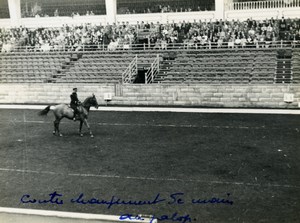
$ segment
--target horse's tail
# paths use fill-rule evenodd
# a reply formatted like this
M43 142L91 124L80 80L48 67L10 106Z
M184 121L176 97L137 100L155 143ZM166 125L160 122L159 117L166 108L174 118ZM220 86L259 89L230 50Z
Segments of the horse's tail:
M42 116L47 115L50 110L50 105L48 106L43 110L38 113L38 115Z

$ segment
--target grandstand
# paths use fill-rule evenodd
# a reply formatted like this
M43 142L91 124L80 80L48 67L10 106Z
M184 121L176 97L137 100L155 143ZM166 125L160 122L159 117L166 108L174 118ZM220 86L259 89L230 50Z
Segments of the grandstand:
M215 106L250 106L261 107L260 100L266 100L264 106L287 107L298 107L298 96L299 72L300 22L295 12L299 7L299 1L284 2L279 0L255 2L239 1L223 1L218 4L214 1L189 1L184 4L180 1L144 1L76 1L70 8L71 1L47 1L6 1L1 10L11 15L9 19L0 20L1 29L0 38L1 55L0 82L4 89L15 84L30 84L32 90L35 85L50 86L61 85L63 89L75 84L83 84L110 86L114 99L111 104L150 105L157 103L164 105ZM207 104L203 95L195 92L195 85L219 89L217 93L222 94L215 103L211 102ZM248 93L241 90L240 86L245 89L260 87L264 86L267 92L275 91L273 95L255 94L255 98L251 98ZM225 85L242 94L241 98L236 98L221 91ZM166 94L161 86L171 86L176 89L167 101L162 100ZM146 83L154 92L161 92L154 101L144 92ZM129 102L126 92L138 87L141 94ZM7 93L2 91L1 103L8 103L17 99L8 98ZM286 103L283 98L288 93L295 95L293 103ZM186 100L186 87L194 94L189 93L192 99L185 101L179 99L180 94ZM29 99L20 103L37 103ZM267 17L261 18L261 13L265 13ZM247 13L251 13L251 17L244 17ZM49 98L49 103L56 100ZM281 98L272 99L274 95ZM37 94L44 95L43 91Z
M71 89L75 87L79 89L80 100L93 94L97 95L98 103L109 108L122 107L163 107L168 109L195 108L252 108L266 108L281 112L298 112L300 105L300 0L91 0L0 0L0 106L39 106L47 104L69 103ZM94 161L71 174L72 167L68 166L60 172L60 165L49 166L49 170L31 171L29 167L36 168L35 163L30 166L29 162L36 158L36 152L40 155L37 165L43 165L46 159L38 147L44 143L40 132L46 133L49 129L44 128L49 121L29 112L17 112L16 118L11 118L14 111L4 112L3 130L10 129L4 134L0 133L0 138L8 141L19 150L16 160L23 158L22 164L8 161L0 167L0 173L13 172L18 182L25 179L25 174L41 174L50 181L62 181L66 179L84 178L84 186L78 185L81 190L95 184L94 191L98 190L99 178L104 189L111 189L111 182L122 185L121 194L129 191L122 184L125 180L132 191L154 186L159 190L164 178L164 194L175 182L183 185L180 189L205 183L204 190L211 184L222 186L250 185L255 195L257 184L257 171L264 180L266 190L283 189L297 194L300 186L269 180L264 171L277 172L265 163L261 172L250 169L246 177L250 183L230 182L232 175L222 181L216 177L225 172L222 165L217 169L205 166L214 170L205 182L199 179L197 164L191 172L191 181L182 179L183 172L178 171L176 178L168 174L161 161L153 167L151 162L146 164L155 169L153 176L144 177L146 170L141 168L139 177L121 175L126 171L134 171L140 163L135 159L129 169L125 164L132 158L127 145L115 154L103 154L97 143L115 149L114 140L124 140L134 129L140 131L130 138L135 156L139 151L139 147L143 147L141 159L145 162L152 156L160 156L160 146L167 150L172 146L190 146L190 140L197 146L204 144L214 153L215 139L211 135L227 133L219 143L238 150L241 143L229 144L230 139L248 140L247 136L259 144L261 138L278 136L279 145L263 145L261 155L281 164L281 158L274 158L274 151L267 153L268 147L290 147L288 156L294 152L293 143L285 138L294 140L299 131L296 119L283 118L284 129L273 120L256 119L256 127L250 123L257 117L248 117L236 126L231 122L232 116L228 116L224 125L215 123L215 115L202 122L202 116L193 117L186 115L184 120L178 115L168 114L155 123L155 114L130 117L136 123L132 126L127 123L126 115L99 116L93 126L109 127L110 130L96 130L104 137L85 150L79 149L89 143L87 139L75 141L55 141L50 155L61 153L61 148L70 150L64 155L70 164L74 154L87 157L85 162ZM42 222L45 216L51 222L120 222L120 212L109 208L99 215L98 207L93 206L92 211L98 215L57 212L58 207L46 206L49 211L27 210L38 206L19 205L22 209L0 208L0 220L5 217L5 222ZM231 217L231 210L220 208L221 217L214 217L213 222L241 222L242 217ZM21 139L22 131L31 131L36 151L23 150L26 140ZM89 213L89 206L69 205L62 210ZM176 139L165 146L160 133L171 128L170 138L177 134ZM141 222L138 216L144 216L137 207L128 207L123 208L140 214L125 222ZM107 158L120 161L120 167L109 166L99 167L100 162L106 163ZM260 157L253 158L252 153L257 152L255 147L243 146L250 155L241 159L256 159L263 163ZM245 220L260 218L252 211L248 211L248 203L245 209L237 208L244 215L252 215ZM176 148L175 161L186 155L195 158L193 154ZM144 222L157 222L150 216L152 205L144 209L146 213ZM298 167L295 159L284 164L284 168ZM155 154L146 154L145 150L152 151L153 140L157 138ZM191 205L188 209L201 220L198 209ZM207 142L200 137L213 129ZM290 223L297 217L283 213ZM206 219L210 219L210 210L203 208ZM246 129L251 134L240 137L239 133ZM295 201L286 212L293 212L297 202ZM165 118L169 115L176 120L175 125ZM171 207L157 207L162 214ZM144 181L137 188L133 186L136 180ZM208 162L197 158L193 164ZM18 132L9 128L22 125ZM121 138L111 133L117 129ZM222 155L224 148L218 147L218 153ZM168 159L168 150L161 159ZM162 128L159 134L152 128ZM268 191L267 196L274 197L273 192ZM97 148L98 156L91 158ZM17 182L24 189L27 185ZM236 136L228 131L234 129ZM87 174L93 166L98 167ZM260 215L265 215L264 211L260 209ZM37 178L31 179L38 185ZM134 138L139 138L140 142L136 143ZM158 168L161 175L155 175ZM150 189L146 196L152 196ZM14 202L4 198L4 202ZM191 169L185 166L184 172ZM182 138L183 129L187 131ZM194 125L194 119L200 122ZM293 179L291 184L299 182ZM160 220L168 218L162 215ZM225 212L226 219L221 219ZM266 122L271 131L265 127ZM65 183L61 188L69 186Z

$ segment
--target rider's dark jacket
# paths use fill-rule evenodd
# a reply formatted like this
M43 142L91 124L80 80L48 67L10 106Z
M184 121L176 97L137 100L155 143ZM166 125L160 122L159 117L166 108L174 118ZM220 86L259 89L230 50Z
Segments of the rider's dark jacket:
M71 107L76 109L78 105L79 100L78 99L77 94L78 93L74 92L70 95L71 100L70 105Z

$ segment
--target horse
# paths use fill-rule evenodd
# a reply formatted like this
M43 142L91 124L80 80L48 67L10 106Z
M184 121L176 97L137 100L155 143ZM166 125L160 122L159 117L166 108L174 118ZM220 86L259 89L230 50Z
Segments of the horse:
M80 120L79 133L81 137L83 136L82 131L81 133L83 122L85 125L88 129L91 137L94 137L89 125L87 121L89 110L90 112L90 107L94 107L98 110L98 105L97 100L94 94L93 95L85 99L83 103L81 103L78 107L78 116L77 120ZM55 116L54 127L53 135L57 135L55 134L58 133L58 136L62 137L63 136L60 132L59 127L60 122L63 118L67 118L71 120L74 118L74 113L73 109L68 106L67 104L58 104L57 106L56 104L52 110ZM41 116L47 115L50 110L51 105L49 105L43 110L38 113Z

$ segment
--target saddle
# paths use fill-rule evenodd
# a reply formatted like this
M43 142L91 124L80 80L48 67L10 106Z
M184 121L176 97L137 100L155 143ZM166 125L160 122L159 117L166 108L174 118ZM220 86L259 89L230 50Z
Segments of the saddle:
M82 114L84 118L85 116L86 118L86 116L83 106L80 104L76 107L77 109L76 115L75 112L74 108L72 108L71 106L67 106L73 111L74 117L74 119L78 120Z

